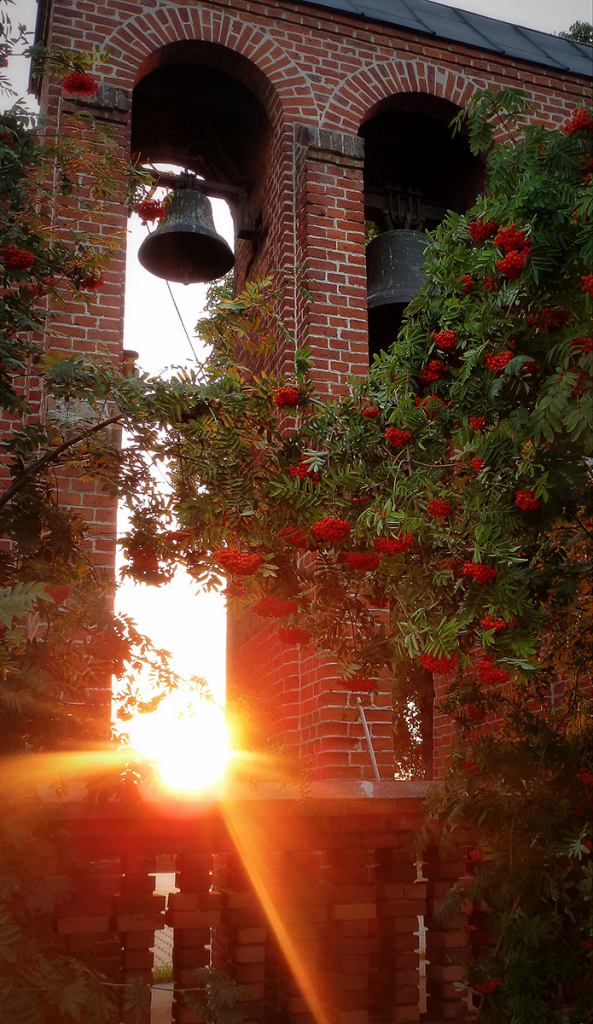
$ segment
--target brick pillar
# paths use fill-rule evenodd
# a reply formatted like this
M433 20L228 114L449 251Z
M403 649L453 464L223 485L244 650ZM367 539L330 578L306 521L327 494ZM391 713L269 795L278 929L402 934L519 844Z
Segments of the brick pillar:
M469 956L469 929L466 915L461 912L445 920L435 921L434 913L452 886L465 872L466 850L455 852L448 856L441 855L436 847L430 847L427 852L427 859L424 870L428 877L426 956L427 960L427 1010L437 1020L443 1021L465 1019L468 1015L467 993L456 989L453 984L462 980L463 965Z
M125 856L122 860L123 874L121 892L115 899L116 908L115 921L116 929L121 936L122 948L122 981L140 977L149 985L152 981L154 932L164 927L165 896L154 895L154 876L148 872L155 872L155 858L151 856ZM149 1024L150 1012L143 1014L140 1021L132 1011L122 1014L122 1024Z
M227 855L226 868L220 889L221 900L220 929L220 955L215 954L214 966L223 969L238 983L248 987L253 998L238 1005L246 1022L262 1020L264 1008L266 921L258 899L238 854L234 852Z
M185 1006L184 995L176 989L196 986L195 969L209 965L212 929L218 926L220 918L220 896L210 892L212 860L212 854L181 854L177 856L176 886L181 892L169 894L165 923L174 929L173 960L173 977L175 988L173 1018L176 1024L194 1024L200 1020L199 1014Z
M117 933L113 914L115 903L114 893L121 889L122 879L121 861L119 857L85 863L81 870L71 874L74 890L68 901L57 907L54 916L57 941L52 946L51 951L73 956L92 968L102 972L115 982L121 981L122 956L121 940Z
M327 940L328 946L329 970L328 978L331 989L332 1016L336 1024L368 1024L370 997L369 982L371 950L377 916L376 897L372 876L374 857L366 848L354 848L346 841L345 846L329 850L330 903Z
M381 996L380 1014L382 1019L396 1023L418 1021L420 1017L418 917L425 913L426 903L426 883L417 880L417 866L410 861L409 851L406 847L407 833L398 833L392 846L379 849L377 853L377 875L379 880L377 902L380 925L379 969L379 989Z

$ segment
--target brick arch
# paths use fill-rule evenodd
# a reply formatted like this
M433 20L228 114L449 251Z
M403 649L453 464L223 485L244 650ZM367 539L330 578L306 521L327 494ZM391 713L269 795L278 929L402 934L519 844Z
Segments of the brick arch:
M397 59L392 61L378 60L373 64L367 66L334 91L327 103L322 122L323 127L341 131L352 134L357 134L362 124L372 116L380 104L391 96L401 93L425 93L450 101L459 107L463 107L478 86L477 82L449 68L419 61L405 62Z
M206 57L206 47L203 55L206 63L211 60L216 67L237 77L237 58L244 60L240 79L262 103L273 125L285 120L318 123L320 115L311 85L295 63L262 27L246 24L223 11L200 7L173 8L162 6L149 11L135 13L119 24L105 40L104 45L113 61L105 66L105 76L116 80L122 87L132 89L139 80L158 66L163 49L172 43L191 42L218 44L221 49L216 57Z

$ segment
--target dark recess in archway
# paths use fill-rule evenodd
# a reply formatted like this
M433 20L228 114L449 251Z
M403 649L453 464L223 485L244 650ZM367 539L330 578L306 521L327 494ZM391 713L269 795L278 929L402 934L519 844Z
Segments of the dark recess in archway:
M390 189L419 193L424 215L419 224L411 223L411 227L417 230L435 230L448 208L462 213L473 203L483 183L483 164L479 157L473 156L462 133L454 136L450 124L458 109L453 103L425 94L414 93L395 96L383 102L363 125L359 133L365 141L365 218L375 224L379 232L387 231L391 226L388 213L388 197ZM369 311L369 360L394 341L401 325L405 303L381 305Z

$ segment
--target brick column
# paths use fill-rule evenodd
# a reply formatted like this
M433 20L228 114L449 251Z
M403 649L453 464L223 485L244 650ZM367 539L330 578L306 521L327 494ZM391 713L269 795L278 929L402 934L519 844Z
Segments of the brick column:
M220 896L210 892L212 860L212 853L197 854L181 854L177 856L176 885L181 891L169 895L165 923L174 929L173 960L173 977L175 989L196 986L194 970L209 965L212 929L218 926L220 919ZM175 990L173 1018L176 1024L195 1024L201 1019L196 1012L187 1008L183 994Z
M140 976L149 985L152 981L154 932L164 927L165 896L154 894L154 879L155 861L154 856L127 856L122 859L123 875L121 892L115 899L116 910L115 917L116 928L121 937L122 949L122 980L127 981ZM150 1024L150 1011L139 1020L131 1011L122 1015L122 1024Z
M328 946L329 970L328 978L331 990L332 1015L337 1024L367 1024L369 1017L370 998L369 983L371 947L377 914L375 887L371 879L374 857L365 847L352 848L346 836L345 849L340 846L329 851L330 902L327 940Z
M426 903L426 883L417 880L417 868L410 860L410 855L406 846L407 834L398 833L392 846L377 850L377 873L379 882L377 897L377 903L380 927L379 966L379 988L381 995L381 1018L395 1023L419 1021L420 1017L419 972L419 952L418 917L425 913Z
M466 915L461 912L445 920L435 921L434 913L451 887L465 873L466 849L444 856L434 846L427 850L427 859L424 870L428 877L426 974L427 978L427 1011L436 1019L444 1021L466 1019L468 1015L467 993L456 989L453 984L462 980L463 964L469 957L469 931Z
M253 998L238 1005L246 1022L263 1020L264 1005L266 921L258 899L238 853L228 853L224 880L220 890L221 900L220 929L222 942L219 956L215 948L214 966L224 970L239 983L248 987Z

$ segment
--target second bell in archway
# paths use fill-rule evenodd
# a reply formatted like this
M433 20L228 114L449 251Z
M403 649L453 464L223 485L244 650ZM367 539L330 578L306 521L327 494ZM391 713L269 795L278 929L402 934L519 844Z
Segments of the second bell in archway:
M424 251L428 241L425 232L403 229L384 232L376 236L369 244L366 251L367 265L367 299L369 309L388 305L407 304L420 289L426 280L426 275L421 271L424 261Z

